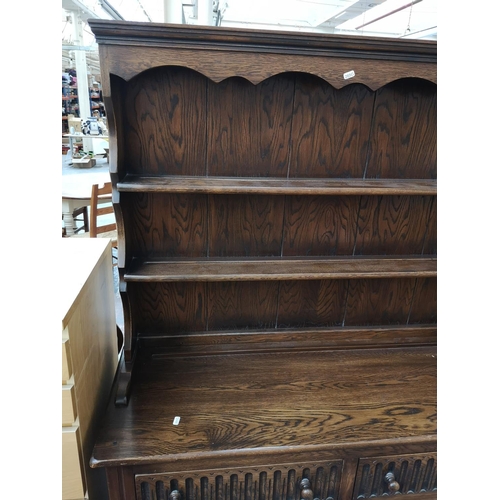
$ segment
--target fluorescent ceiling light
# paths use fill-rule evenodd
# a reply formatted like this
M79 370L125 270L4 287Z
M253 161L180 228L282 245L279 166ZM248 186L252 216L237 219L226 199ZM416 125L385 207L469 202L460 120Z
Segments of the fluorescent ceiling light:
M131 1L127 0L102 0L108 4L125 19L129 21L147 22L151 20L148 14L145 10L140 0L135 0Z
M337 26L337 29L342 30L356 30L364 28L377 21L415 5L423 0L388 0L383 3L376 6L360 15Z
M91 17L95 18L96 17L100 19L117 19L119 18L108 11L110 10L104 9L103 5L99 1L95 0L63 0L62 4L62 8L68 11L76 11L81 10L85 18Z
M403 35L402 38L411 39L422 39L428 37L432 37L436 35L437 35L437 26L433 26L433 27L426 29L420 31L412 32L406 35Z
M224 14L224 21L227 23L232 21L237 22L256 23L276 25L301 26L317 27L332 18L342 13L359 0L253 0L250 2L247 0L227 0L227 8Z

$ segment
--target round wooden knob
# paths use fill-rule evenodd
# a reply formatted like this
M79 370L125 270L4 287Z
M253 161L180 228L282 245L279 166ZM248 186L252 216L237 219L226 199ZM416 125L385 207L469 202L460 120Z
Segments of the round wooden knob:
M170 492L169 499L172 500L181 500L181 495L179 491L178 490L174 490Z
M395 476L392 472L388 472L385 476L385 480L388 485L388 489L392 492L394 492L399 491L400 487L399 483L395 480Z
M311 488L310 482L308 478L303 478L300 484L301 492L301 500L313 500L314 496L313 492Z

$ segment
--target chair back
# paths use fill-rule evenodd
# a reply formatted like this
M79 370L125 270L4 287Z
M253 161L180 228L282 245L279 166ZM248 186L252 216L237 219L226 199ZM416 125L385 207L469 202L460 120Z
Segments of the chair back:
M96 184L92 185L90 205L90 211L89 232L91 238L96 237L100 234L112 231L116 231L116 222L99 225L98 217L109 214L114 214L114 209L112 204L110 204L109 197L104 195L111 195L112 191L112 185L110 181L103 184ZM108 198L103 200L103 197Z

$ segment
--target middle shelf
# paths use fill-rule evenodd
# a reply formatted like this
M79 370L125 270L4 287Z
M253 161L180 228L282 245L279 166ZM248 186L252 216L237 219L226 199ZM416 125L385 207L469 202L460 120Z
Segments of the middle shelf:
M314 195L426 195L433 196L437 194L437 181L433 179L369 179L351 178L347 179L315 178L228 177L212 176L208 177L194 176L143 176L128 174L123 180L117 183L118 192L149 192L182 193L235 194L281 194Z
M137 265L130 271L125 273L124 280L131 282L218 281L299 280L366 278L429 277L437 277L437 256L410 256L404 257L396 256L342 256L340 257L274 257L250 258L233 258L173 259L166 261L145 261Z

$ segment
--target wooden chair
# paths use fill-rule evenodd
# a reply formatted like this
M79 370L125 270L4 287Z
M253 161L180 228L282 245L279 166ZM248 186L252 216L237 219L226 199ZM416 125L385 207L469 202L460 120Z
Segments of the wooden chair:
M91 197L90 212L89 231L90 237L105 237L113 239L115 247L117 242L116 222L100 225L99 226L98 217L114 213L113 205L108 202L102 202L101 196L107 195L111 195L112 191L112 186L111 182L105 182L101 188L99 184L95 184L92 186Z
M89 237L94 238L99 237L111 239L113 247L117 248L117 236L116 221L100 224L99 217L106 215L114 214L114 210L112 205L109 200L109 196L112 192L112 185L110 181L103 184L93 184L91 191L89 222L89 231L76 234L70 237ZM103 197L108 198L103 201Z

